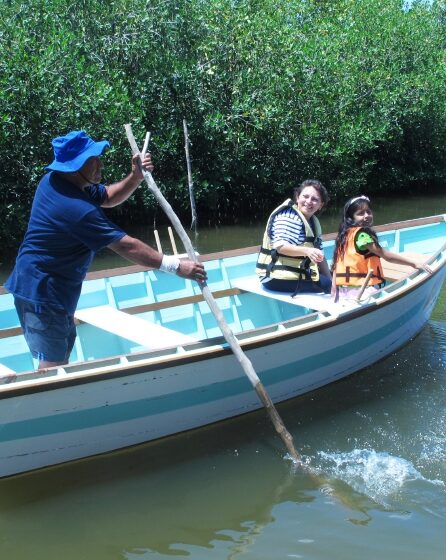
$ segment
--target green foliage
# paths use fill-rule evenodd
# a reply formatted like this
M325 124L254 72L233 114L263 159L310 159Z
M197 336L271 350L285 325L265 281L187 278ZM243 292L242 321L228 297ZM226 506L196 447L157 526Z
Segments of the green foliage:
M333 196L343 198L360 191L395 190L414 185L443 184L446 173L446 71L445 54L446 2L411 2L409 8L400 0L262 0L109 0L103 3L98 0L6 0L0 12L0 191L0 236L3 248L15 248L22 236L36 184L52 156L50 139L71 129L85 129L95 138L108 138L113 145L105 160L105 180L117 180L129 170L130 153L122 126L129 121L141 142L146 129L151 131L157 181L179 214L189 218L189 212L182 121L186 117L191 141L192 164L199 221L204 224L262 217L297 183L310 176L323 180ZM142 189L114 214L120 221L146 219L157 213L153 198Z

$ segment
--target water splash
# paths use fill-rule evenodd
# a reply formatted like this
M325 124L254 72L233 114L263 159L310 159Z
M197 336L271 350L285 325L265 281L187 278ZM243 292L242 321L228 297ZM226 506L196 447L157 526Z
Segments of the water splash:
M373 499L376 503L386 507L398 500L399 495L405 486L414 481L420 481L444 486L443 481L428 480L414 467L412 463L402 458L393 456L387 453L364 449L356 449L347 453L336 453L318 452L323 464L321 468L332 477L343 481L356 491Z

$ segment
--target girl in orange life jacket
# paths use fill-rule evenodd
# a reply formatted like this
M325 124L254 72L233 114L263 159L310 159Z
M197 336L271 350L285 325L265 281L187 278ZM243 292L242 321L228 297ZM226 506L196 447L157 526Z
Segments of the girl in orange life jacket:
M380 259L395 263L408 265L417 268L423 269L430 273L432 272L431 268L427 265L416 262L408 257L385 250L380 246L377 235L371 227L373 223L373 215L368 196L358 196L348 200L344 207L342 220L340 224L335 246L332 268L333 274L332 293L336 301L345 297L353 298L358 294L369 271L373 270L368 287L364 292L365 297L374 293L385 284Z

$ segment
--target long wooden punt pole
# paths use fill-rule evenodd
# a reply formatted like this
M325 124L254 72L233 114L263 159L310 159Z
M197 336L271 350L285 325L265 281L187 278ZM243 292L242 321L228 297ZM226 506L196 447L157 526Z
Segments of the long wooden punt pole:
M295 449L292 437L285 426L270 397L255 371L251 362L241 348L239 343L226 321L207 284L204 282L199 284L204 298L212 312L224 336L264 406L275 428L285 445L293 461L299 466L303 465L301 457ZM144 178L150 190L171 221L185 248L190 259L197 262L197 257L189 238L176 214L157 186L150 172L143 170ZM141 155L135 140L130 124L126 124L125 128L128 140L133 154Z

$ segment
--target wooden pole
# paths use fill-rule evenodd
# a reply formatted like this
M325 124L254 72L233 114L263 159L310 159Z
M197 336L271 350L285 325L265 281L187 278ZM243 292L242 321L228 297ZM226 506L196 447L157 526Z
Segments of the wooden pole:
M197 234L197 218L195 200L194 195L193 182L191 168L189 149L189 142L190 144L188 133L187 124L185 119L183 119L183 128L185 140L185 149L187 169L188 179L188 184L190 199L191 206L192 220L190 229L194 229Z
M364 280L363 284L356 298L356 301L359 303L362 296L367 286L374 271L371 268L367 274L367 275Z
M155 228L154 233L155 238L157 249L161 254L162 250L159 235L157 230Z
M173 233L172 229L169 225L168 229L168 233L170 238L172 248L174 255L177 255L178 253L177 249L176 244Z
M228 325L207 284L204 282L199 284L203 296L215 318L225 338L265 408L276 430L286 447L293 461L299 466L303 466L301 457L295 449L292 437L284 425L272 401L256 373L251 362L242 350L238 341ZM150 172L143 170L144 178L150 190L171 221L185 248L189 258L197 263L197 257L190 240L176 214L157 186ZM140 155L130 124L126 124L125 129L132 153Z
M143 160L146 154L148 147L151 135L149 131L148 133L147 131L144 143L142 152L141 153L141 159Z

